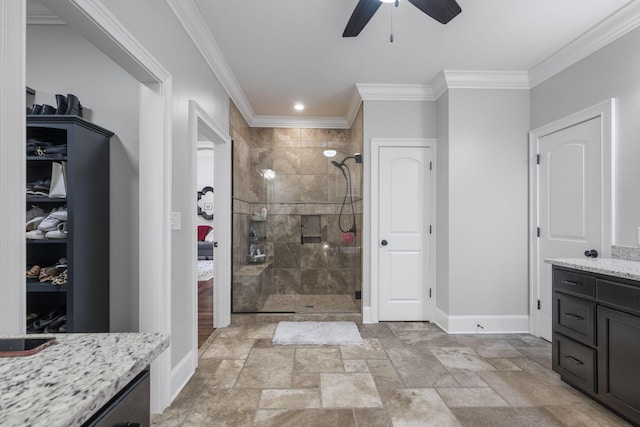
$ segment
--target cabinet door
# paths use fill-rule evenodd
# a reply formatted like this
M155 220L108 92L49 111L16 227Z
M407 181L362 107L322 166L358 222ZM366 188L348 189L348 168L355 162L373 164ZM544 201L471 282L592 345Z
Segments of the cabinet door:
M640 366L638 362L640 358L640 317L628 314L599 305L598 315L598 395L602 402L630 418L636 423L640 423Z

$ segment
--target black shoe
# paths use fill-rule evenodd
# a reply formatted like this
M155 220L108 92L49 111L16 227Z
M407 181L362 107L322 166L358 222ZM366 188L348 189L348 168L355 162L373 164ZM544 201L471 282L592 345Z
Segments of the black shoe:
M77 116L82 117L82 107L78 99L75 95L71 94L67 94L67 99L68 107L65 113L65 115L73 115Z
M44 103L42 112L39 114L48 115L52 115L56 114L56 109L49 105L45 104Z
M68 108L68 104L67 97L64 97L66 96L59 94L55 94L57 104L57 108L55 112L56 115L61 115L65 114Z
M37 115L42 114L43 108L43 106L38 104L34 104L32 107L32 111L31 114L33 115Z

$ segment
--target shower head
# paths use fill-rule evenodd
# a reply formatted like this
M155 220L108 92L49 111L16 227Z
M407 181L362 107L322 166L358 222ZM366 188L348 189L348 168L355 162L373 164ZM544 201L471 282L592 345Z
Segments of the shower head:
M343 163L339 163L335 161L331 161L331 165L332 164L336 167L340 169L343 169Z

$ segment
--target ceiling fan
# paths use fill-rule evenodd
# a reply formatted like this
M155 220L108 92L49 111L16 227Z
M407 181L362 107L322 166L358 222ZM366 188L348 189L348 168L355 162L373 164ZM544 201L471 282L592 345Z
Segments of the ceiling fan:
M461 12L461 9L455 0L407 0L412 4L429 16L442 24L446 24ZM343 33L343 37L354 37L359 34L369 21L383 2L389 2L384 0L359 0L349 20ZM396 8L399 0L395 0Z

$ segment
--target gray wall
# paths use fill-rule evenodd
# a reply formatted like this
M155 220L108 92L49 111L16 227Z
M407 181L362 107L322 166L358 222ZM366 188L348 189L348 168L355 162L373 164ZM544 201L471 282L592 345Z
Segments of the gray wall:
M614 149L614 217L613 244L631 246L638 245L637 229L640 225L640 198L638 192L640 181L640 169L637 162L640 157L640 122L638 118L640 111L640 58L638 46L640 46L640 28L635 30L608 45L562 72L531 89L531 128L533 129L601 102L612 97L616 99L616 117L615 121L616 139Z
M367 164L371 159L370 146L372 138L436 138L436 103L431 101L363 101L363 138L364 168L365 172L364 181L364 186L370 188L370 176L367 175L371 167ZM364 307L370 307L371 303L370 298L370 261L366 257L362 260L364 264L363 281L363 298L362 303ZM371 248L370 231L366 228L363 232L363 247ZM364 204L363 209L370 212L372 208L369 204Z
M528 315L528 246L527 227L528 205L528 161L527 138L529 111L529 95L527 90L500 90L454 89L449 91L448 132L448 197L449 315ZM437 268L447 268L440 261Z
M109 268L111 284L110 313L111 330L115 332L136 331L138 327L138 248L137 244L138 226L138 176L137 172L138 152L138 82L90 43L65 26L29 25L27 29L26 58L26 79L29 86L37 91L33 102L56 106L55 93L77 95L84 107L84 118L112 131L116 134L112 139L110 156L111 180L110 201L111 240L110 245L110 265L105 264L103 260L95 260L96 273Z
M527 166L527 132L529 128L529 91L519 90L486 90L454 89L447 92L435 102L364 101L364 149L367 153L371 138L391 137L404 138L426 138L437 137L437 308L447 315L528 315L527 235L528 195ZM368 298L363 305L371 305Z
M196 198L190 180L193 167L188 129L188 100L195 100L224 131L229 132L229 101L228 96L195 47L166 2L154 0L103 0L103 4L112 12L172 76L173 113L172 118L172 211L182 212L182 229L172 232L172 244L171 341L171 363L174 368L191 350L189 343L191 332L189 328L190 303L186 289L197 285L190 280L195 260L191 259L191 242L195 232L195 219L185 214Z

